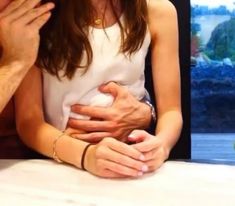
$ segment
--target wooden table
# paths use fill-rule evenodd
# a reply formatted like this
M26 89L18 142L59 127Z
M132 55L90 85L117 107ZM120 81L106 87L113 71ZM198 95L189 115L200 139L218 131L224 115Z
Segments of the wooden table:
M66 206L64 205L78 206L159 206L235 206L235 166L227 165L204 164L175 161L166 162L161 169L151 174L147 174L139 179L122 179L116 180L99 178L78 169L65 165L61 165L49 160L0 160L0 205L3 206Z

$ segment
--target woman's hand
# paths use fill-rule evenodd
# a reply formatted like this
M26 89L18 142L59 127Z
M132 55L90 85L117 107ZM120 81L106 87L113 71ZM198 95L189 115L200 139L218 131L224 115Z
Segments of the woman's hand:
M148 171L148 168L144 162L143 164L144 157L141 152L134 148L124 143L112 138L104 138L101 142L96 145L92 146L88 148L85 158L85 162L84 166L89 172L95 175L102 177L110 178L127 177L139 177L143 175L143 173Z
M73 137L84 140L90 142L95 142L99 141L105 137L110 136L122 141L126 141L126 137L135 129L143 129L148 128L151 120L151 108L147 104L140 102L130 94L126 88L120 86L113 82L107 84L100 87L100 91L104 93L109 93L114 97L114 101L111 107L106 108L76 105L72 106L72 111L79 114L84 115L90 116L92 120L81 120L69 119L68 124L68 131L72 132ZM79 131L76 136L76 130L80 130ZM85 132L85 134L81 134L81 131Z
M131 146L136 149L140 152L144 154L145 159L144 163L145 162L149 169L149 172L153 171L159 168L169 156L170 150L166 145L164 141L164 137L162 137L160 133L156 136L151 135L145 131L143 130L135 130L129 135L128 140L131 142L136 143Z
M1 59L1 65L9 64L14 62L18 62L22 64L26 68L30 68L34 63L36 59L38 51L39 43L39 31L42 26L46 23L50 16L50 9L54 8L54 4L50 3L37 7L41 0L15 0L10 3L0 14L0 42L3 52Z

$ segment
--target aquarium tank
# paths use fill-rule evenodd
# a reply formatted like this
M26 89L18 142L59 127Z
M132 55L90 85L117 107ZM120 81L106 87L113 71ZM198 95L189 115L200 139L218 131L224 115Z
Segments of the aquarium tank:
M224 159L235 160L235 152L234 148L235 138L235 0L226 0L222 1L218 0L191 0L191 110L192 154L192 159Z

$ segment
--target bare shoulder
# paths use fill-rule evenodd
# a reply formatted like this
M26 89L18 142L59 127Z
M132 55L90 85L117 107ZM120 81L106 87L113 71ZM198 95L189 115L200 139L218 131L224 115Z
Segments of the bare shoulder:
M149 27L152 38L154 38L160 35L163 36L167 33L172 32L177 32L177 27L176 29L177 23L177 14L175 6L168 0L149 0L148 7L149 23Z
M148 9L150 21L152 19L161 21L161 20L169 18L177 18L177 13L174 5L168 0L149 0Z

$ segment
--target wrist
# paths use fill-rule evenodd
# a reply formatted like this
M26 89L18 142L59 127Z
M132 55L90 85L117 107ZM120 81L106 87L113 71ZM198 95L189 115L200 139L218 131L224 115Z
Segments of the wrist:
M151 100L146 97L144 97L141 101L141 103L145 105L145 110L146 122L144 130L145 129L155 128L156 124L156 112L154 107L151 102Z
M84 149L87 147L87 148L84 155L83 160L81 160L81 169L88 171L91 171L91 166L95 164L93 160L94 160L94 150L96 146L93 144L88 144Z
M157 133L159 134L156 135L158 139L161 139L159 140L163 143L161 143L165 158L165 160L169 158L170 153L173 146L171 145L167 139L167 138L166 134Z
M143 102L140 102L141 106L139 106L143 109L141 109L143 112L143 118L144 116L143 120L142 129L148 129L150 127L152 118L151 111L151 110L150 106Z

